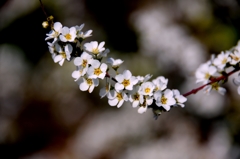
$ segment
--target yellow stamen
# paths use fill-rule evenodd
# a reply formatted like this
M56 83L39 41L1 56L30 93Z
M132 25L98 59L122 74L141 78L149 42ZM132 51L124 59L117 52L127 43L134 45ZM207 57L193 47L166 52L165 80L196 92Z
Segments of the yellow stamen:
M167 104L167 98L166 98L163 96L162 95L161 102L163 104Z
M125 79L124 79L122 83L124 86L124 87L128 87L126 86L130 85L130 81Z
M71 36L72 38L71 34L66 34L65 37L67 40L71 40Z
M95 70L94 68L94 74L98 76L102 73L101 69L100 68L96 68Z
M150 93L150 88L145 88L145 93Z

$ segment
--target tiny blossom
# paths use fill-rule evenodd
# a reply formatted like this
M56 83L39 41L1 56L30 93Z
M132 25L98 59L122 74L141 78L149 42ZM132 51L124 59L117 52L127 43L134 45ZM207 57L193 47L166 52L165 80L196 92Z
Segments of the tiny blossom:
M160 107L160 106L164 107L164 109L168 111L170 110L170 106L174 105L175 103L176 105L176 102L173 96L173 92L171 90L167 89L163 92L161 91L157 91L154 95L154 97L156 101L156 105Z
M47 42L49 50L50 54L51 53L53 61L56 55L57 55L55 45L58 43L51 42L53 43Z
M76 34L80 33L83 28L85 24L81 24L80 26L76 25L75 27L76 31Z
M203 82L203 84L205 84L209 82L210 77L214 75L217 71L217 68L214 66L209 65L208 63L205 63L201 65L200 66L197 70L195 74L195 75L197 79L196 83Z
M142 83L140 88L139 93L142 95L147 95L152 96L153 94L153 90L155 89L155 85L151 82L144 82L146 83Z
M74 27L69 28L67 27L63 27L62 29L62 33L59 38L60 38L61 41L65 42L70 41L68 42L73 42L75 40L76 36L76 28Z
M124 88L128 90L132 90L133 89L133 85L135 85L138 81L139 80L135 77L131 75L133 74L128 70L126 70L122 73L124 74L119 74L115 76L115 79L119 82L115 84L115 89L118 90L123 90Z
M80 57L76 57L74 61L74 65L78 66L82 66L84 68L88 68L88 67L92 60L93 59L92 56L85 52L83 52Z
M53 39L54 37L54 41L56 41L58 36L59 36L62 30L62 24L59 22L55 22L53 26L53 30L50 31L49 34L46 34L48 37L45 38L45 40Z
M89 78L95 78L93 79L98 78L99 78L103 79L105 77L107 69L108 66L104 63L101 63L97 60L92 60L91 62L91 66L88 70L87 72L89 76Z
M139 84L147 81L153 76L149 74L148 73L145 77L141 76L137 76L136 79L137 77L138 81Z
M93 41L89 43L85 43L84 46L86 51L95 54L93 55L98 55L106 49L103 47L105 43L106 42L101 42L98 46L98 42L97 41Z
M106 62L107 63L109 63L113 69L116 69L114 70L118 69L118 67L125 61L123 61L120 59L116 59L116 60L113 58L108 58Z
M78 31L77 37L80 38L84 39L92 36L91 33L94 31L91 30L89 30L85 32L80 31L79 33Z
M77 66L77 70L73 71L72 73L72 77L76 79L74 80L77 81L80 77L85 75L86 71L86 68L83 68L83 66Z
M155 86L155 91L161 90L161 91L167 88L168 80L169 79L164 78L166 77L161 76L159 77L158 77L152 81L155 85L156 87Z
M179 106L184 107L184 104L183 103L187 101L187 98L181 95L179 91L175 89L173 91L172 89L174 97L176 101L176 105L181 105Z
M88 91L90 94L93 90L95 86L96 88L99 84L99 80L98 79L94 79L86 78L86 79L83 77L81 77L78 81L80 90L85 91L89 90Z
M138 113L142 114L143 113L147 111L148 106L152 104L153 100L153 98L149 96L145 96L144 101L141 105L138 110Z
M109 95L111 87L111 83L109 82L111 82L111 78L107 78L107 83L105 87L101 88L100 92L99 93L99 94L101 97L102 98L106 96L106 94L109 98L110 93Z
M226 65L231 59L229 56L230 52L228 50L227 52L223 53L225 52L220 52L222 53L218 55L217 58L214 59L213 64L219 68L219 69L223 69Z
M232 54L231 52L229 56L231 57L231 59L230 64L235 65L240 62L240 52L235 50Z
M136 88L135 86L131 92L130 90L129 97L129 101L132 102L132 107L136 107L143 103L144 101L143 95L139 94L139 92L140 86L136 86Z
M59 66L60 65L62 66L65 60L65 59L70 60L71 55L69 54L71 54L73 49L71 45L69 44L67 44L64 48L65 51L63 51L60 45L56 45L56 49L59 54L60 55L55 56L54 61L55 63L59 62Z
M221 88L218 82L215 82L215 83L208 85L205 87L203 88L205 89L203 89L206 94L209 94L212 89L216 90L216 91L222 95L224 95L226 93L226 89L222 87Z
M128 99L127 95L126 95L125 91L119 90L121 91L111 90L110 93L112 96L109 96L108 102L110 106L118 106L116 107L120 108L124 102L125 101L129 100Z

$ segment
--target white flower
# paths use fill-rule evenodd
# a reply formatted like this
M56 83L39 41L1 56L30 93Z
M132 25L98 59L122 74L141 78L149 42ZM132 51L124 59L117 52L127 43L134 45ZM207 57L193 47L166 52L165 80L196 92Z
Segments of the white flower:
M195 74L195 75L197 79L196 83L203 82L203 84L205 84L209 82L210 77L214 75L217 71L217 68L214 66L209 65L208 63L205 63L201 65L200 66L197 70Z
M141 95L145 95L152 96L153 94L153 90L155 89L155 85L151 82L144 82L146 83L142 83L140 89L139 88L139 92Z
M116 69L114 70L118 69L118 67L125 61L123 61L120 59L116 59L116 60L112 58L108 58L106 62L107 63L109 63L113 69Z
M213 64L219 68L219 69L223 69L230 60L231 62L231 58L229 56L230 52L227 51L226 53L222 52L220 52L222 53L218 55L217 58L216 57L213 61Z
M175 89L173 91L172 89L174 97L176 101L176 105L181 105L179 106L184 107L184 104L183 103L187 101L187 98L181 95L179 91Z
M107 82L106 86L101 89L99 93L99 94L101 97L102 98L106 96L106 94L109 99L109 94L111 87L111 78L107 78Z
M99 80L98 79L94 79L86 78L86 79L83 77L81 77L78 82L79 84L79 86L80 90L85 91L87 91L88 90L90 94L93 90L95 86L96 88L99 84Z
M231 57L231 59L230 64L235 65L240 62L240 52L235 50L232 54L231 52L229 56Z
M164 109L168 111L170 110L170 106L174 105L175 103L176 105L176 102L173 96L173 92L171 90L167 89L164 92L158 91L154 94L154 97L156 101L156 105L160 107L160 106L164 107Z
M132 107L136 107L143 103L144 101L143 95L139 94L139 92L140 86L137 86L133 88L133 89L129 94L129 101L132 102Z
M226 93L226 89L222 87L221 88L218 82L215 82L215 83L208 85L205 87L203 89L206 94L209 94L212 89L216 90L216 91L222 95L224 95Z
M111 90L110 92L111 96L107 97L109 98L108 102L110 106L117 106L119 108L122 106L123 102L128 100L128 98L125 92L126 91L121 91Z
M70 60L71 55L69 54L71 54L73 49L71 45L69 44L67 44L64 48L64 52L62 49L60 45L56 45L56 49L59 54L60 55L55 56L54 61L55 63L59 62L59 66L60 65L62 66L65 60L65 59Z
M80 26L76 25L75 27L76 31L76 34L80 33L83 28L85 24L81 24Z
M115 76L115 78L118 82L119 83L115 83L115 89L118 90L123 90L125 88L127 90L131 90L133 89L133 85L135 85L138 81L139 80L135 77L131 75L133 74L128 70L126 70L122 73L124 74L119 74Z
M151 105L153 101L153 98L149 96L145 96L144 99L144 101L140 106L138 110L138 113L142 114L143 113L147 111L148 105Z
M90 34L94 31L91 30L89 30L85 32L79 32L77 35L78 38L80 38L84 39L89 37L93 35Z
M135 77L138 79L138 83L142 83L147 81L153 76L149 74L148 73L145 77L141 76L140 76Z
M49 50L49 51L51 54L53 61L54 59L57 54L56 52L58 51L56 49L55 46L57 43L58 42L51 42L53 43L47 42Z
M155 91L161 90L161 91L167 88L168 80L169 79L164 78L166 77L161 76L159 77L158 77L152 81L155 85L156 87L155 86Z
M99 78L103 79L105 77L107 69L108 66L104 63L101 63L97 60L92 60L91 62L91 66L88 70L87 72L89 76L89 78L95 78L93 79L98 78Z
M86 70L88 69L84 68L82 67L84 66L77 66L77 70L73 71L72 75L73 79L74 77L76 82L80 77L85 75L86 74Z
M78 66L82 66L84 68L88 68L88 67L92 60L93 59L92 56L85 52L83 52L80 57L76 57L74 61L74 65Z
M59 22L55 22L53 26L53 30L50 31L49 34L46 34L48 37L45 38L45 40L53 39L53 37L55 42L57 39L57 38L61 32L62 30L62 24Z
M76 36L76 28L75 27L71 27L70 29L67 27L63 27L62 29L62 33L59 38L60 38L61 41L65 42L70 41L68 42L73 42L75 40Z
M97 41L93 41L89 43L85 43L84 46L86 51L92 53L96 55L98 55L106 49L103 47L105 43L106 42L101 42L98 46L98 42Z

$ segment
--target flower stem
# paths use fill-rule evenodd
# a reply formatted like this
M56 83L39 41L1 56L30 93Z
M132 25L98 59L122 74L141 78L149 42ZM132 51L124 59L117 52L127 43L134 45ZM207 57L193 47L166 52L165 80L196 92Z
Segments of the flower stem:
M212 81L208 83L192 90L182 95L186 97L192 94L195 94L206 86L209 85L210 85L216 82L220 82L219 81L228 79L229 76L236 72L240 70L239 66L238 68L236 68L230 72L217 78L214 78L210 80Z

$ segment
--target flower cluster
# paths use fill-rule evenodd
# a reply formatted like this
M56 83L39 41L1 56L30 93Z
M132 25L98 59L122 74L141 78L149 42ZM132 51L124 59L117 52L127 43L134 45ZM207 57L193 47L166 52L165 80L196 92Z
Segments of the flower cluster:
M200 65L195 74L196 78L197 78L196 83L202 82L201 83L206 85L204 88L204 92L208 94L211 90L215 90L219 92L220 94L224 95L226 91L227 90L220 85L227 81L229 75L239 70L240 58L240 41L237 46L230 50L224 51L222 51L216 58L213 54L210 60L205 63L201 65ZM235 80L234 78L234 83L239 86L240 82L239 78L238 76ZM240 88L238 88L238 92L240 95ZM233 71L229 73L228 72L229 70Z
M146 112L147 108L153 108L154 115L157 116L163 111L169 111L172 106L179 106L184 107L184 103L188 100L177 90L171 90L167 88L168 81L165 77L161 76L149 81L152 76L151 75L141 76L133 76L131 72L128 70L123 71L123 73L118 73L118 69L123 62L121 59L108 58L104 64L103 58L107 57L109 50L104 48L105 42L92 41L88 43L82 43L86 38L91 36L92 30L84 32L82 31L84 24L78 26L74 26L70 28L64 26L64 28L60 22L56 22L52 25L52 29L47 36L45 40L53 39L53 41L48 43L49 50L55 63L58 63L62 66L65 60L73 62L77 69L72 72L72 76L79 85L79 89L83 91L88 91L90 94L99 84L99 79L104 80L106 77L106 86L101 89L99 94L102 98L106 96L108 99L109 106L114 106L121 107L125 101L131 102L132 107L138 107L138 113ZM112 69L113 75L109 74L109 69Z

